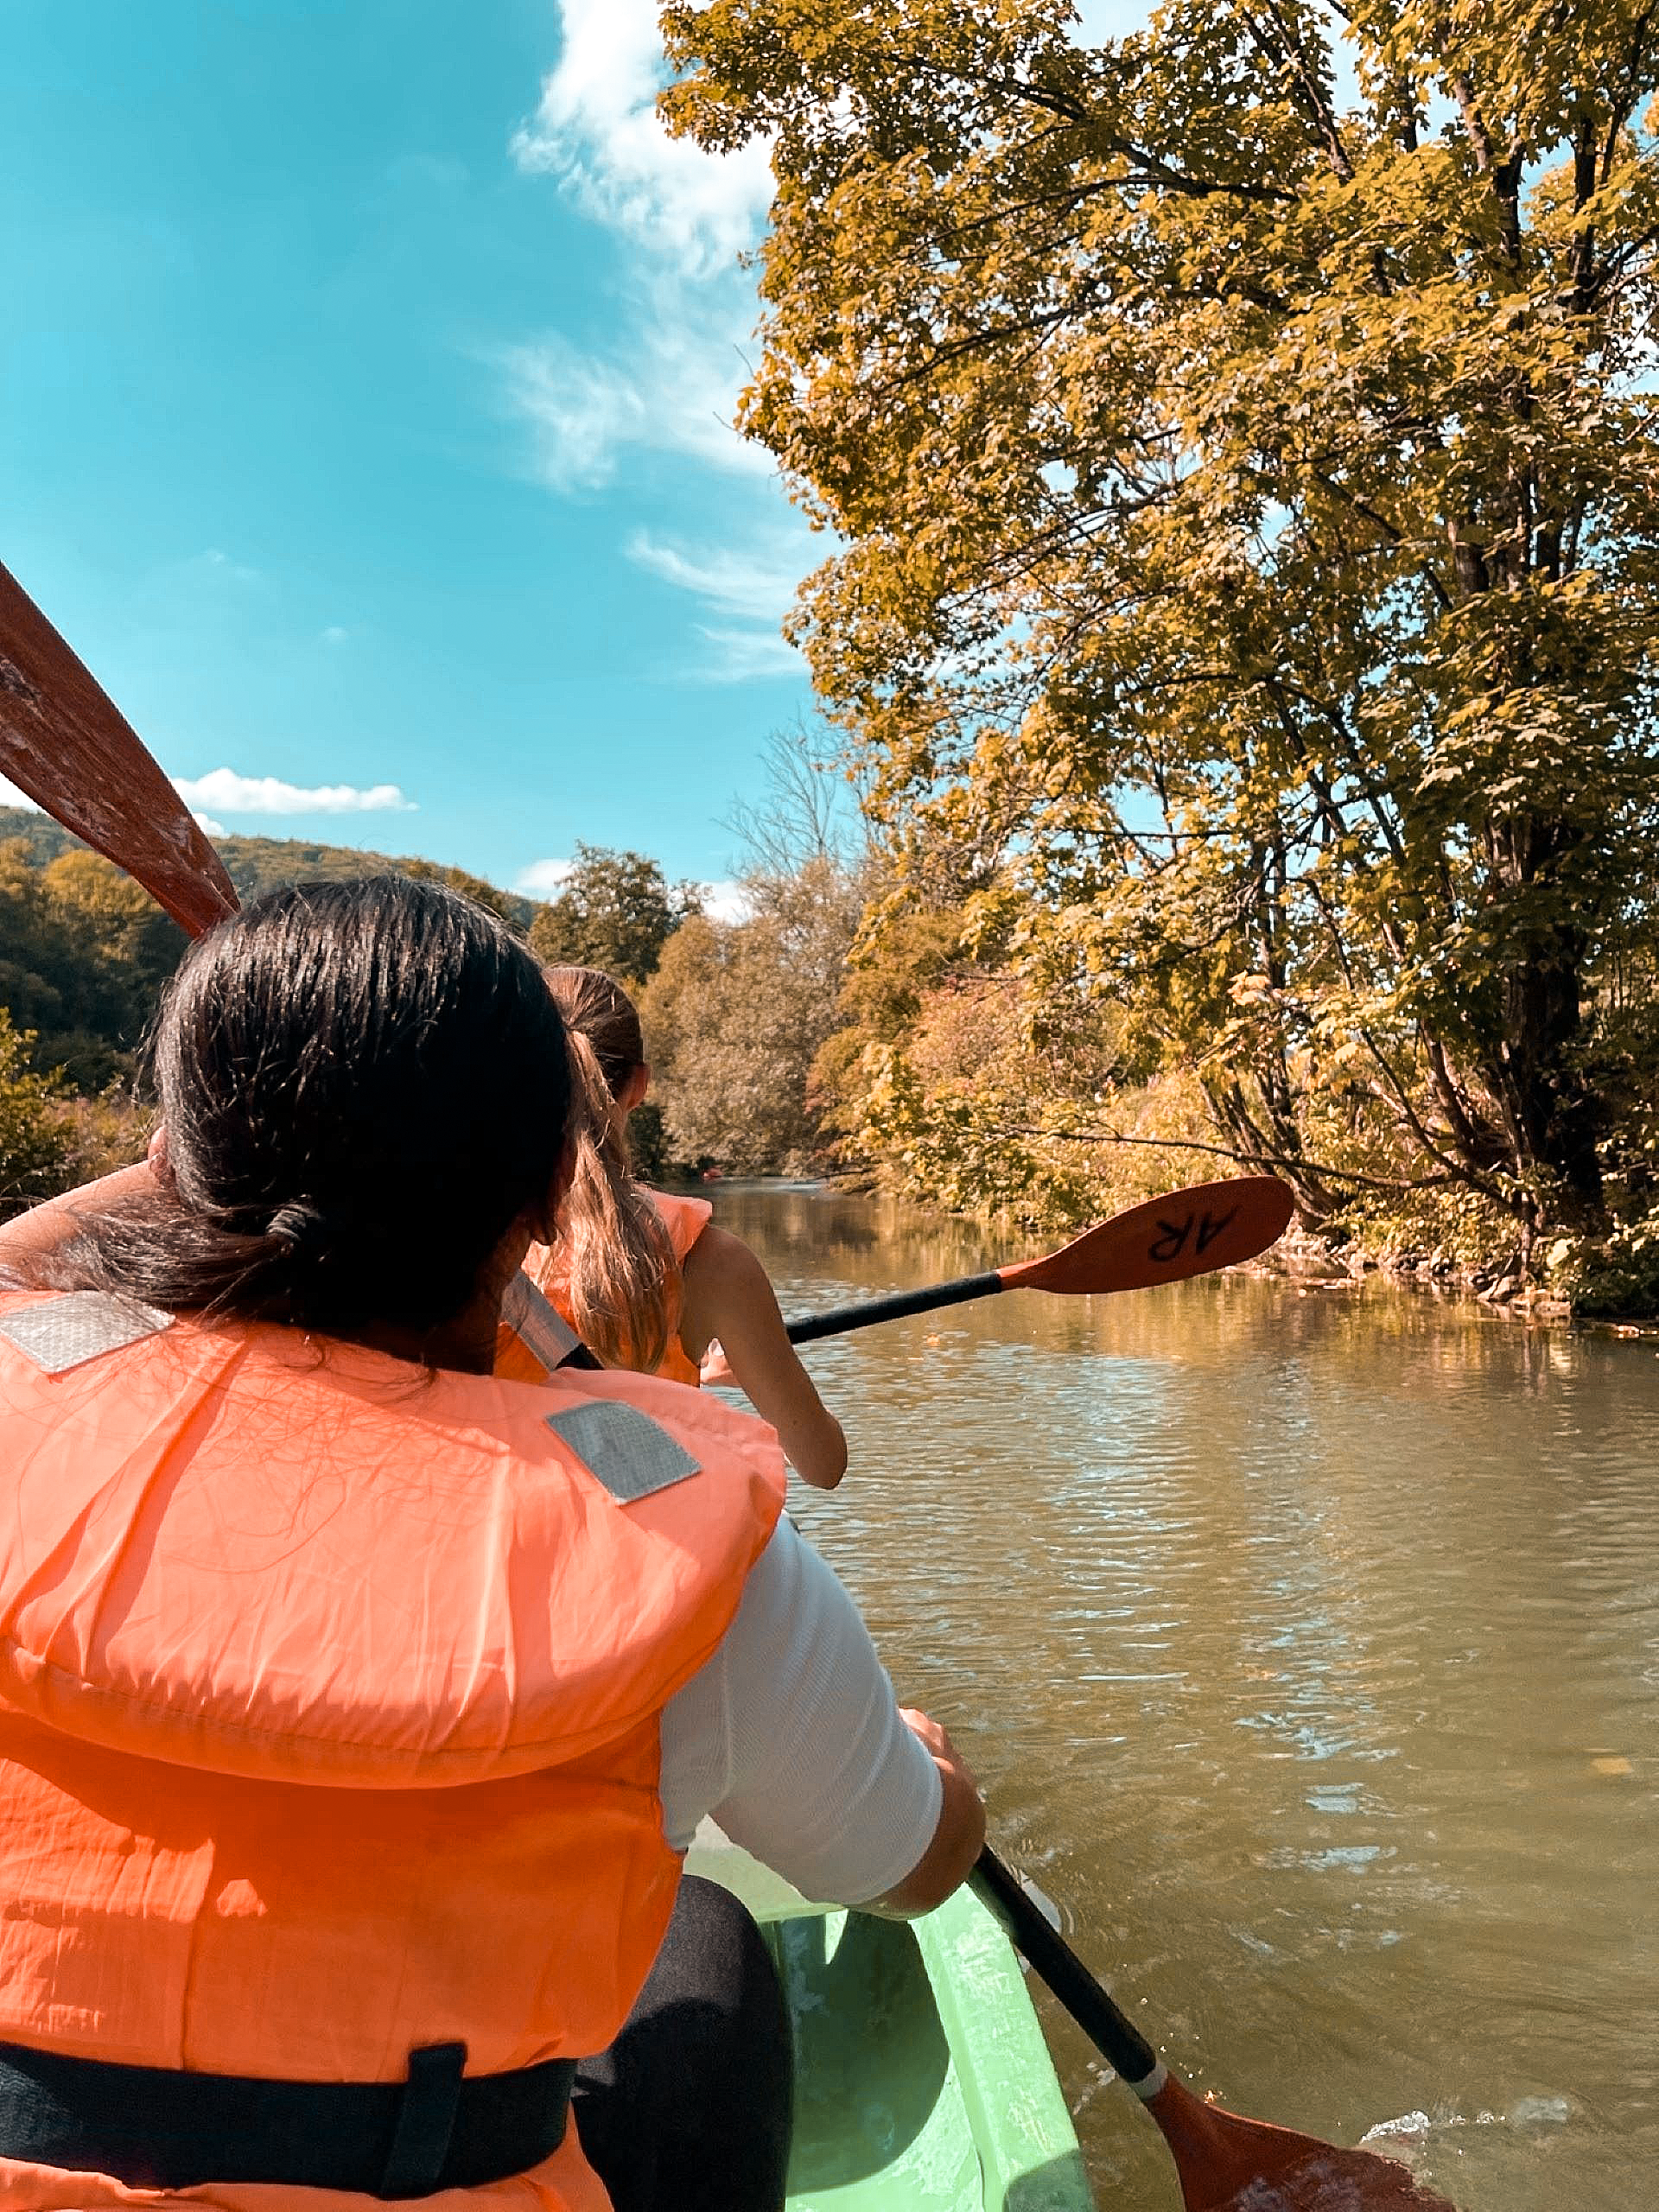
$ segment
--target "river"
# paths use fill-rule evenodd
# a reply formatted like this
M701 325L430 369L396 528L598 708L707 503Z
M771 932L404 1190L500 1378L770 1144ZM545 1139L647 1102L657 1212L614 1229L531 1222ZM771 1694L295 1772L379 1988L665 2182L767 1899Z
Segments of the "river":
M850 1473L830 1496L795 1485L791 1510L857 1596L903 1694L947 1722L988 1789L993 1840L1059 1904L1073 1943L1194 2085L1236 2109L1346 2142L1396 2140L1465 2212L1646 2212L1659 2184L1659 1342L1524 1326L1480 1309L1375 1283L1331 1290L1231 1274L1115 1299L1077 1301L1020 1293L810 1346L808 1362L849 1432ZM717 1217L754 1246L792 1313L970 1271L1039 1248L810 1187L715 1185ZM1158 2135L1045 1995L1040 2003L1103 2208L1143 2212L1174 2201Z

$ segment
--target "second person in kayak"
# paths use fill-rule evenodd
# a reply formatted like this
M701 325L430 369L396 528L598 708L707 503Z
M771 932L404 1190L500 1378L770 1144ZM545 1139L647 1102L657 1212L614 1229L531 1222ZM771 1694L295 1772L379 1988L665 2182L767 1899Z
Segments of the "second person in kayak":
M563 965L544 971L577 1056L588 1064L605 1160L579 1179L562 1213L557 1245L533 1247L525 1270L582 1339L607 1361L696 1384L712 1348L756 1409L776 1429L789 1462L816 1488L834 1488L845 1472L848 1446L840 1423L825 1406L789 1339L772 1285L760 1261L741 1240L713 1223L708 1200L651 1190L633 1180L627 1165L626 1131L629 1116L647 1094L650 1080L639 1014L626 992L602 969Z

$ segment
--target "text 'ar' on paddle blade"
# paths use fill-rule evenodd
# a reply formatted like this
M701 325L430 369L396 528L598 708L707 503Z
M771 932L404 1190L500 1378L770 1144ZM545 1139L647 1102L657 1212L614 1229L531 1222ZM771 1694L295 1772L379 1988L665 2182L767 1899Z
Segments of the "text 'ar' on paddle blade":
M1419 2183L1404 2164L1375 2152L1343 2148L1310 2136L1242 2116L1207 2103L1172 2076L1145 2107L1159 2126L1177 2165L1186 2212L1457 2212L1451 2201Z
M1290 1187L1273 1176L1236 1178L1195 1185L1116 1215L1052 1255L999 1269L1004 1286L1084 1295L1139 1288L1185 1279L1254 1258L1276 1241L1288 1224L1294 1205Z

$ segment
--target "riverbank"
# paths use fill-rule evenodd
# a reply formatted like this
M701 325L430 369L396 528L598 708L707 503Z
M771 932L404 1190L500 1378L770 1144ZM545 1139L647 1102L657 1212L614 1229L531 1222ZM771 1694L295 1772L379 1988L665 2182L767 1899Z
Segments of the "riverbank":
M1571 1300L1543 1284L1524 1282L1516 1272L1498 1263L1469 1265L1437 1252L1369 1250L1351 1242L1342 1243L1303 1230L1294 1224L1270 1253L1251 1265L1251 1271L1326 1288L1344 1287L1377 1277L1410 1287L1432 1291L1440 1297L1467 1299L1536 1321L1567 1321L1575 1319Z
M1514 1241L1515 1225L1483 1206L1448 1220L1433 1208L1421 1205L1415 1217L1403 1221L1389 1210L1356 1213L1330 1234L1306 1231L1296 1224L1250 1270L1332 1287L1376 1278L1452 1299L1465 1299L1532 1322L1627 1326L1640 1333L1659 1329L1659 1214L1619 1224L1599 1239L1547 1233L1535 1242L1529 1271L1521 1269ZM826 1175L823 1188L851 1197L885 1195L989 1235L1001 1229L1026 1241L1047 1232L1007 1205L952 1205L939 1193L897 1191L880 1166L865 1165ZM1101 1185L1078 1194L1052 1226L1057 1242L1116 1211L1158 1194L1142 1176L1129 1185ZM1164 1189L1173 1188L1182 1163L1175 1160Z
M1616 1331L1618 1334L1659 1336L1659 1302L1645 1249L1637 1248L1636 1266L1620 1248L1623 1231L1599 1243L1557 1238L1541 1246L1541 1266L1528 1279L1511 1261L1462 1262L1440 1250L1371 1249L1356 1240L1335 1240L1293 1226L1274 1249L1253 1265L1254 1270L1328 1288L1378 1278L1449 1299L1465 1299L1530 1323L1568 1323Z

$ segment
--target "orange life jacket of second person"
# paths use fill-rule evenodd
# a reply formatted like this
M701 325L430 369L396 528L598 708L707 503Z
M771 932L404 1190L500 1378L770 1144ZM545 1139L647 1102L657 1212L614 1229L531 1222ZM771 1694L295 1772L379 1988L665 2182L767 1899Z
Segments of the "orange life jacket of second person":
M400 2082L417 2046L464 2041L468 2075L597 2053L618 2033L662 1940L679 1878L658 1798L662 1707L718 1647L781 1508L783 1464L769 1429L711 1401L635 1375L565 1373L544 1387L428 1370L275 1326L168 1321L94 1294L0 1295L0 2041L131 2065L298 2081ZM213 2183L170 2195L0 2158L0 2202L9 2212L188 2202L231 2212L366 2212L373 2199L330 2190ZM444 2212L601 2212L606 2199L569 2127L553 2157L512 2179L427 2200Z
M712 1206L707 1199L645 1189L668 1234L677 1264L683 1273L687 1257L712 1217ZM562 1246L548 1247L534 1244L524 1262L525 1274L569 1325L575 1326L569 1294L569 1271ZM698 1365L690 1358L678 1339L677 1324L655 1372L658 1376L697 1387L700 1380ZM519 1355L503 1346L498 1355L497 1373L521 1372Z

